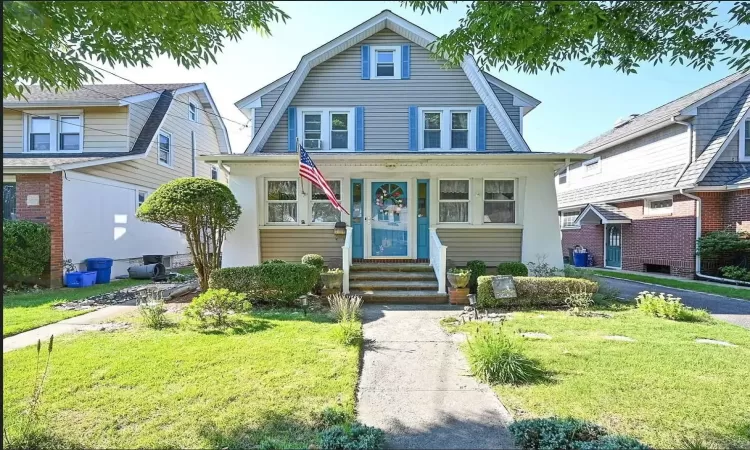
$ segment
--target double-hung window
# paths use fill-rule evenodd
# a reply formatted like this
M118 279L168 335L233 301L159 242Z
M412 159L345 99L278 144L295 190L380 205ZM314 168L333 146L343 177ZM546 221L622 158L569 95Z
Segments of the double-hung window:
M442 113L440 112L425 111L423 115L424 123L423 127L424 139L424 149L441 149L441 131Z
M312 184L311 207L311 223L334 223L340 221L341 214L333 205L329 200L324 191L316 186ZM341 200L341 180L329 180L329 185L337 200Z
M216 166L211 166L211 179L214 180L218 180L218 170Z
M83 140L83 116L79 114L28 114L25 124L26 132L25 145L26 151L53 152L82 152Z
M331 128L330 149L347 149L349 146L348 113L344 112L332 112L330 120Z
M394 50L375 50L376 73L376 77L394 77L395 75Z
M317 150L322 148L321 143L322 119L321 113L303 113L303 131L304 141L303 145L306 149Z
M52 141L51 137L52 131L52 121L51 117L30 117L29 149L33 151L48 151L52 150L51 145Z
M739 160L746 162L750 161L750 120L746 120L742 122L740 139L739 146Z
M468 149L469 123L469 112L451 112L451 149Z
M190 101L188 105L188 118L190 121L197 122L198 120L197 106L191 101Z
M81 120L80 116L60 116L60 125L59 123L60 131L59 136L58 149L62 151L81 151Z
M140 207L145 201L148 195L148 192L143 190L138 190L137 193L137 205L136 209Z
M297 137L307 151L350 151L354 150L354 108L341 108L311 107L309 108L299 108L297 114Z
M268 180L266 192L267 206L267 218L266 222L271 224L298 223L298 210L297 206L298 198L298 184L297 180Z
M467 178L462 180L439 180L439 222L444 223L469 223L470 191L470 182Z
M173 157L172 136L169 132L160 131L158 134L158 161L160 165L171 167L173 163Z
M571 228L575 227L575 222L576 218L580 215L580 210L573 210L571 211L560 211L559 216L560 224L561 228Z
M420 109L420 139L419 148L425 150L473 150L475 146L475 114L472 108L464 107L429 107Z
M568 169L569 168L565 167L558 172L558 183L559 185L563 185L567 183Z
M515 223L515 212L516 208L515 199L515 180L484 180L484 223Z

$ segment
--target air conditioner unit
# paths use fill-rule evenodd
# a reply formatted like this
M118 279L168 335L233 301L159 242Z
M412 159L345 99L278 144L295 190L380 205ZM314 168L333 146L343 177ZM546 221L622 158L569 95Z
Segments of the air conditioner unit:
M322 149L322 140L320 139L305 139L303 145L306 150L318 150Z

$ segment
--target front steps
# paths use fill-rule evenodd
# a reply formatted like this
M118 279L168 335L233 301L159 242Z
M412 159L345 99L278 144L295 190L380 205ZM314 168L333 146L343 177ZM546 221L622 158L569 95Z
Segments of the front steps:
M417 263L356 263L351 266L350 278L350 294L361 296L364 302L368 303L433 304L448 304L448 294L438 294L438 283L433 270L429 265Z

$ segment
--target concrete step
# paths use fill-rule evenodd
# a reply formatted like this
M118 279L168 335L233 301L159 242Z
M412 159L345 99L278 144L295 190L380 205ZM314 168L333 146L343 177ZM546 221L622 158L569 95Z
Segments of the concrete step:
M372 271L360 272L352 271L350 274L350 282L370 280L375 281L435 281L436 279L434 272L403 272L381 271Z
M352 290L350 294L361 296L365 303L389 303L412 304L448 304L448 294L437 294L436 291L379 291L372 293L365 291L358 291Z
M351 270L354 272L377 271L400 272L434 272L433 268L428 264L416 263L356 263L351 266Z
M364 280L350 281L350 289L353 290L368 292L389 291L430 291L437 292L438 288L438 283L434 278L431 280L420 280L414 281L408 280Z

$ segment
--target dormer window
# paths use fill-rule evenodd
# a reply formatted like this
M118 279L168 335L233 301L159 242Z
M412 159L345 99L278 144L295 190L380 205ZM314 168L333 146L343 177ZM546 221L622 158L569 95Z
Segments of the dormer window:
M83 147L83 116L79 114L28 114L24 124L26 131L24 142L25 151L36 152L81 152Z

